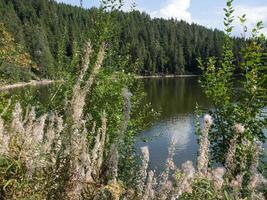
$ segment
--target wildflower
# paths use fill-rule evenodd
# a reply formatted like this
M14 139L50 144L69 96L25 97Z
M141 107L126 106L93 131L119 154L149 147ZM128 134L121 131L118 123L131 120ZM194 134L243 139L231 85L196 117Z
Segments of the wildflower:
M242 189L242 185L244 176L243 174L238 174L240 175L237 175L235 179L231 181L231 186L236 190L240 189L241 187Z
M241 134L244 133L245 129L245 127L241 124L236 124L234 127L234 128L236 132L237 133Z
M105 46L103 43L98 53L97 59L90 75L85 84L83 88L81 86L90 62L90 57L92 53L92 49L91 44L92 43L88 42L85 47L84 53L84 57L82 63L82 70L78 79L73 89L73 96L71 101L69 113L72 117L72 119L74 122L74 124L80 124L80 122L82 117L83 111L85 104L85 99L87 95L90 91L93 84L96 76L98 73L104 59L105 51Z
M143 200L154 199L155 193L154 188L153 190L154 183L153 185L154 175L154 171L150 171L148 174L147 182L144 192Z
M130 119L131 105L131 98L132 94L127 88L123 88L122 93L122 97L123 95L124 101L123 118L120 130L118 134L119 137L118 138L120 144L123 140L123 138L127 129L128 124Z
M230 141L230 143L229 148L227 153L225 162L225 166L227 170L227 174L228 176L231 175L232 170L235 168L235 164L234 160L236 151L237 141L239 135L237 135L240 134L244 133L245 129L243 125L241 124L236 124L234 127L234 129L237 134L234 134L233 138ZM248 144L248 142L245 138L243 141L242 139L242 144L245 146L249 145Z
M118 171L118 156L119 158L117 146L116 144L112 144L110 151L109 162L109 171L108 169L109 176L111 180L110 182L115 182L117 181Z
M184 163L183 163L181 168L181 178L178 179L180 180L178 183L177 188L174 192L171 199L179 199L179 198L183 193L188 192L186 193L191 193L192 191L192 185L195 173L195 169L194 169L192 161L188 161Z
M213 183L216 189L219 190L222 188L224 181L223 177L225 172L225 168L221 167L220 167L216 168L216 169L212 171L212 177Z
M254 151L252 159L252 163L250 167L250 172L252 175L252 176L249 183L249 189L252 190L258 187L264 183L264 179L263 176L258 173L258 169L259 157L261 153L262 149L262 143L259 141L255 141L254 144Z
M22 109L20 104L18 103L16 103L14 111L12 113L12 122L11 127L15 134L16 133L24 133L24 129L22 117Z
M0 116L0 155L4 155L8 153L9 138L8 135L5 134L4 123L4 122Z
M250 180L248 187L250 190L254 190L258 185L260 181L260 176L257 172L257 174L254 174Z
M207 172L208 165L209 159L209 140L208 135L210 127L212 123L212 119L210 115L205 115L204 118L204 123L205 121L204 127L202 131L202 134L200 140L199 157L198 155L197 164L198 172L204 174L208 173Z
M260 156L262 149L262 143L259 141L255 141L254 144L254 151L252 161L251 168L250 166L250 171L253 175L254 174L258 172L257 167L258 169L259 157Z
M169 171L171 170L175 170L176 167L173 161L173 157L175 152L175 146L177 142L175 138L172 138L171 142L168 149L168 157L166 163L166 167L164 171L161 176L162 178L162 184L166 184L167 181L169 176Z
M204 117L204 121L206 125L207 124L209 126L211 126L213 124L213 120L211 116L208 114L207 113Z
M188 161L182 164L182 173L186 175L185 176L189 179L193 178L195 171L195 169L194 169L192 161Z
M141 151L143 156L142 163L140 170L140 176L138 182L138 189L137 187L138 196L142 196L143 194L144 187L146 178L147 178L147 171L149 159L149 151L148 146L143 146L145 147L141 147Z

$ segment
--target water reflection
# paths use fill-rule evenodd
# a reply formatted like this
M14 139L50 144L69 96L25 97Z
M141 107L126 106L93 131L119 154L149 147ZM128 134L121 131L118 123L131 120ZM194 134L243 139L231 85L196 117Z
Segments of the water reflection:
M171 142L172 138L173 138L177 141L175 155L174 160L178 167L184 162L190 158L194 161L195 160L198 147L196 136L192 133L194 133L194 126L193 122L194 120L192 115L182 115L157 123L149 129L140 134L139 139L136 145L137 145L138 149L142 146L148 145L150 150L150 164L152 168L157 169L155 168L161 169L164 167L165 163L168 153L168 147ZM153 138L149 142L145 142L143 138Z
M188 78L176 78L154 79L145 79L143 84L148 95L147 101L151 102L154 109L158 111L161 110L162 114L157 122L149 129L144 131L140 134L136 145L138 149L142 146L148 145L150 150L150 162L151 168L155 169L157 168L161 169L164 167L168 151L168 147L173 137L175 138L177 142L174 160L177 166L179 166L184 162L190 159L190 160L195 161L196 159L198 146L197 143L197 139L194 133L195 131L194 113L196 104L197 103L206 109L209 104L203 93L196 77L192 77ZM144 139L153 138L147 142Z
M190 114L194 112L196 104L197 103L205 107L209 105L206 99L198 82L198 77L189 77L187 78L173 78L151 79L144 79L144 84L145 92L147 92L148 96L147 100L151 102L154 109L159 110L161 109L162 111L161 119L165 119L174 116L178 114Z
M153 169L162 169L165 164L168 152L168 147L173 136L177 141L174 159L175 164L179 167L187 160L196 161L198 148L197 139L195 135L195 123L194 114L196 103L197 103L203 108L209 109L209 105L210 105L201 88L197 77L188 77L186 78L182 78L144 79L144 88L148 95L147 101L152 103L152 107L157 111L161 110L162 114L159 119L155 122L153 126L146 130L145 130L138 136L136 144L137 149L143 146L149 146L150 152L150 167ZM263 147L267 148L267 143L265 143ZM267 131L265 131L266 135L267 137Z

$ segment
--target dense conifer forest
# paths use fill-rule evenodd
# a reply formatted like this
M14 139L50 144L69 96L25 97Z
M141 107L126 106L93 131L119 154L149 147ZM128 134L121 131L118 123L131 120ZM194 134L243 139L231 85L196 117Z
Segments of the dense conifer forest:
M31 57L38 67L32 69L35 75L42 78L59 78L56 72L73 69L68 69L62 66L68 66L72 68L71 61L76 51L86 38L92 38L93 30L97 20L99 10L96 8L86 9L58 3L52 0L0 0L0 13L1 17L0 21L14 37L16 42L20 44ZM125 69L126 71L142 75L171 74L197 74L202 73L198 67L197 58L200 57L204 59L210 56L215 56L220 57L222 44L224 37L224 33L218 30L212 30L196 24L189 24L183 21L158 19L152 19L148 14L137 11L128 12L116 11L115 16L117 23L120 27L120 31L117 35L119 43L119 51L126 52L130 55L132 63L136 63L134 68ZM234 39L235 43L234 48L235 53L239 52L239 47L242 41L239 39ZM8 71L9 68L5 68L7 74L13 73Z

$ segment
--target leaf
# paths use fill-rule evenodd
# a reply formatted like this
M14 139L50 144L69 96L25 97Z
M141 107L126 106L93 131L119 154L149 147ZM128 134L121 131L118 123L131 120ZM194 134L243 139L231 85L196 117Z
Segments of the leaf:
M227 17L230 17L230 13L225 13L226 18Z
M231 7L232 5L233 0L229 0L228 2L227 0L227 7Z
M7 190L6 189L7 186L8 188L9 184L10 186L13 181L13 179L11 179L7 181L3 188L3 190Z
M227 26L230 24L226 22L225 23L224 21L224 25Z

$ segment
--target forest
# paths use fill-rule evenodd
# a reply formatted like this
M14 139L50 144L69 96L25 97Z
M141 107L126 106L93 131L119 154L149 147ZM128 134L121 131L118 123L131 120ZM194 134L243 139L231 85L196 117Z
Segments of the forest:
M0 0L0 13L1 17L0 22L5 27L6 31L13 35L16 43L20 44L22 49L29 54L33 62L37 68L32 66L23 76L18 75L13 79L24 79L27 77L58 79L63 76L58 72L75 70L75 66L72 65L71 61L79 46L83 43L86 38L99 34L94 31L98 24L96 22L98 18L101 22L101 17L97 8L85 9L51 1L45 0ZM198 67L197 58L206 58L210 56L214 56L218 57L221 55L224 32L217 30L212 30L196 24L189 24L184 21L157 19L152 19L148 14L133 10L132 12L127 13L120 11L114 11L113 18L118 26L116 36L118 42L116 50L129 55L131 63L135 63L134 67L127 67L123 70L140 75L186 74L200 74L201 70ZM15 74L19 72L9 64L5 64L8 66L0 68L3 74ZM240 38L233 38L235 44L233 50L238 59L238 54L242 41ZM65 65L69 65L68 70Z

